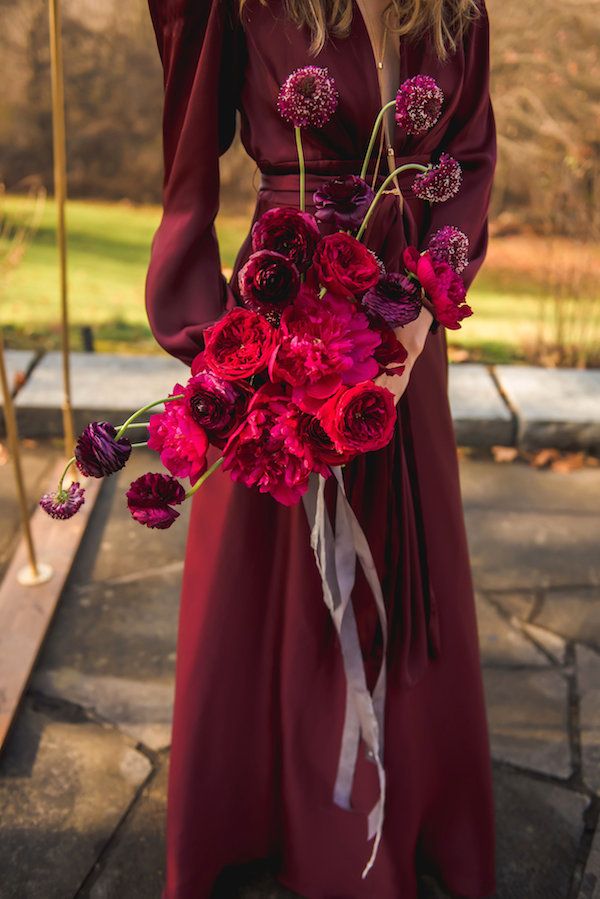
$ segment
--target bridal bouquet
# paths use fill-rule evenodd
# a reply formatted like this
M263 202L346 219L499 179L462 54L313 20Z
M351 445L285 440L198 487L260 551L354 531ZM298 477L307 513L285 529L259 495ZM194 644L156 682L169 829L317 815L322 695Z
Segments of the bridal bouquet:
M76 481L65 487L64 480L73 462L85 477L105 477L124 467L134 446L146 445L157 452L167 473L147 473L132 483L126 496L133 519L151 528L168 528L179 515L176 507L195 493L219 465L235 481L267 493L286 506L298 502L307 490L311 473L325 476L357 455L382 448L391 440L397 415L392 392L374 382L379 374L402 375L407 354L396 333L418 316L423 304L433 313L432 331L440 324L455 330L472 311L465 301L465 286L459 274L468 263L468 239L459 229L446 225L433 236L425 253L409 246L404 253L402 271L388 272L362 241L379 200L396 175L415 169L414 193L428 203L443 202L456 194L461 185L460 163L443 153L435 165L402 165L384 179L377 192L366 180L369 163L385 112L394 105L396 123L410 135L430 130L439 117L445 97L434 79L422 74L403 82L394 101L385 105L377 115L360 174L333 178L314 193L314 215L305 212L305 171L301 130L325 125L335 113L339 95L326 69L309 65L292 73L281 87L277 103L280 115L294 127L299 163L299 208L279 207L266 211L252 228L252 254L239 273L238 286L241 304L204 332L204 348L193 361L188 382L175 385L170 395L145 405L118 427L106 422L91 422L80 436L55 493L44 495L40 504L52 517L65 519L76 513L84 501L84 491ZM132 443L130 433L139 428L148 429L148 442ZM217 462L207 468L209 444L223 450Z

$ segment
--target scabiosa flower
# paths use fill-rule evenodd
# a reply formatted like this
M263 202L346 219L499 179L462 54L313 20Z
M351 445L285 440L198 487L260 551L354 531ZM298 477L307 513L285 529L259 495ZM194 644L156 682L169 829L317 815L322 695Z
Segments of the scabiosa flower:
M469 261L469 239L463 231L451 225L446 225L434 233L429 242L428 249L434 259L448 263L456 273L460 274L466 267Z
M150 528L165 529L171 526L180 513L172 506L181 504L185 499L185 491L181 483L171 476L160 473L146 473L132 482L126 494L128 508L133 518L138 522Z
M313 195L313 201L316 207L315 218L320 222L332 225L341 230L353 230L359 227L374 197L374 192L368 183L358 176L352 175L334 177L321 186Z
M75 515L83 504L85 500L85 492L78 482L72 482L68 488L61 488L55 492L47 493L40 499L39 504L47 514L56 519L68 519Z
M444 98L444 94L434 78L426 75L418 75L404 81L398 91L396 98L395 117L396 123L404 129L409 135L419 135L431 129L439 119Z
M379 316L393 328L405 325L419 317L421 306L419 285L405 275L398 273L389 273L380 278L378 283L365 294L361 301L368 314Z
M247 308L262 315L273 324L277 325L282 309L294 299L300 287L300 278L298 270L292 261L281 253L265 249L253 253L239 272L238 279L241 296Z
M117 432L115 427L110 423L103 421L89 423L78 439L74 451L77 467L84 476L89 477L100 478L115 473L124 467L128 460L131 453L131 442L125 437L115 440Z
M323 127L332 117L337 107L339 96L333 79L326 68L306 66L291 73L280 89L277 104L280 115L295 127Z
M282 254L294 264L300 273L304 273L311 264L315 248L321 237L315 218L310 214L291 207L275 207L264 212L253 226L251 234L253 251L270 250Z
M443 153L440 157L438 164L430 166L426 172L417 175L413 183L413 190L416 196L431 203L444 202L456 195L459 191L462 180L462 173L459 163L447 153Z
M185 396L183 400L172 400L165 403L164 411L151 415L149 421L149 432L148 447L158 452L162 463L172 475L183 478L188 478L193 485L206 470L206 455L208 448L208 438L206 432L193 418L188 400ZM176 384L173 394L182 394L186 391L182 385Z

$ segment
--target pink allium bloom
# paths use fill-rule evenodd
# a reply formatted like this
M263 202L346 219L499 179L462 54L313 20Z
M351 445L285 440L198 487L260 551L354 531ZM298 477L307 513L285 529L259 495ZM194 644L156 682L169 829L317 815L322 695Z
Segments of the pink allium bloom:
M267 493L284 505L292 505L298 502L307 489L309 476L314 467L323 468L301 439L295 439L293 418L298 418L298 411L290 402L289 398L281 394L279 388L269 384L259 389L251 401L248 412L238 429L232 434L223 451L224 460L223 469L229 471L232 479L248 487L257 487L261 493Z
M316 246L321 236L314 216L293 207L274 207L263 213L253 226L251 234L253 251L271 250L281 254L292 262L300 273L304 273L310 266Z
M426 75L418 75L404 81L398 91L396 98L395 122L408 134L413 135L421 134L431 129L439 119L444 99L444 94L434 78Z
M324 399L330 396L343 384L349 385L376 376L379 368L373 354L381 341L381 336L370 328L367 316L357 310L353 302L327 293L321 298L308 287L304 287L293 305L287 308L282 315L280 330L280 342L270 361L269 372L272 381L282 381L292 386L293 401L305 411L314 412Z
M85 500L84 496L85 492L78 482L72 482L68 488L46 494L40 499L39 503L46 513L53 518L62 520L70 518L78 512Z
M462 172L459 163L447 153L443 153L440 157L438 164L430 166L426 172L417 175L413 183L413 190L416 196L431 203L445 202L457 194L462 182Z
M185 499L185 491L182 485L174 478L161 473L146 473L132 482L126 494L128 507L132 516L137 522L150 528L165 529L171 526L180 513L171 506L182 504Z
M428 249L434 259L446 262L459 274L466 268L469 262L469 239L463 231L451 225L446 225L434 233L429 242Z
M278 110L281 116L295 127L303 128L310 126L320 128L327 124L335 112L339 101L339 96L333 79L329 74L327 69L310 65L296 70L286 80L280 90L277 103Z
M428 251L420 255L416 247L408 247L404 252L403 258L407 269L416 276L435 308L435 319L447 328L454 330L461 328L460 321L473 314L473 310L466 302L466 289L462 278L452 269L448 263L434 259Z
M149 421L149 434L148 447L158 452L162 463L169 472L176 477L188 478L193 485L206 469L206 455L209 443L206 432L193 418L188 399L165 402L164 411L151 415ZM185 393L185 388L177 383L174 388L173 394Z

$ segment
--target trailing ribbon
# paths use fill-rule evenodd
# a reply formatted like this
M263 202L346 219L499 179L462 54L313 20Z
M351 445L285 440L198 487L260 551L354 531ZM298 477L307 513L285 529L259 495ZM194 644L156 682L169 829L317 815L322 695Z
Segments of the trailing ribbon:
M324 600L330 612L339 637L346 679L346 711L333 798L335 804L344 809L352 809L351 795L359 746L361 737L367 748L367 757L378 766L379 797L368 816L368 840L375 839L370 858L362 873L364 879L374 863L382 836L385 802L384 729L386 674L387 619L382 589L367 539L347 498L341 468L332 468L337 484L335 527L334 533L325 502L325 477L313 473L310 477L309 488L303 499L311 533L310 540L322 582ZM363 659L351 596L355 582L357 558L374 597L381 627L383 647L381 667L372 693L368 690Z

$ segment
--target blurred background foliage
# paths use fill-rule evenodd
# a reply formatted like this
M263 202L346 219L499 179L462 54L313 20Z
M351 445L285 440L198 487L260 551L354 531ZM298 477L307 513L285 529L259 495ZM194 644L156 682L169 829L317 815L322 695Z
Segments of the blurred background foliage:
M600 365L600 170L600 0L544 0L536 5L517 0L488 0L492 29L492 85L500 149L491 217L493 238L488 261L471 297L478 312L461 331L450 335L456 359L526 360L563 365ZM64 39L70 197L79 198L69 206L71 276L75 329L82 323L94 326L98 346L145 349L152 347L143 309L143 282L151 236L160 216L162 75L145 0L64 0ZM46 0L0 0L3 25L0 41L5 76L0 99L0 180L8 190L0 214L14 226L28 211L26 195L35 185L52 186L49 56ZM37 236L22 265L3 286L2 311L12 344L54 346L55 287L53 206L49 203ZM222 206L218 224L223 263L230 267L244 235L255 194L256 168L237 141L221 162Z

